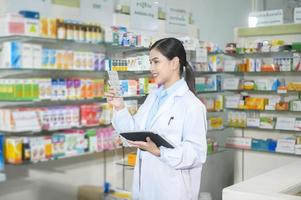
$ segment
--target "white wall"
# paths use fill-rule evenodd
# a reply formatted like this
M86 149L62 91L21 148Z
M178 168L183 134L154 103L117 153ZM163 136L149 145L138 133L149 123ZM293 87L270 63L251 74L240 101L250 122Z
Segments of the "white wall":
M251 10L251 0L226 0L228 1L220 0L192 0L191 8L194 15L195 21L200 30L200 39L206 41L210 41L214 42L218 44L224 49L225 44L229 42L233 42L234 38L233 29L236 27L244 27L248 25L248 15Z

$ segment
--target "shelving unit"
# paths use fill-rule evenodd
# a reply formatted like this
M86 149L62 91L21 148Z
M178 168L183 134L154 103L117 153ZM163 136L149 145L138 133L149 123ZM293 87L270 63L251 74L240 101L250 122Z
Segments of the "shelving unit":
M279 155L291 156L300 157L301 155L289 153L279 152L268 151L262 150L248 149L244 148L224 147L226 148L236 150L241 150L253 152L266 153L270 154Z
M128 56L132 54L141 54L149 50L145 47L132 47L116 46L111 43L82 43L74 41L39 37L21 36L14 36L0 37L0 43L11 41L16 41L24 43L39 44L44 48L47 48L59 50L76 50L90 52L100 52L105 54L110 58L116 54L118 58ZM107 80L108 76L106 71L88 70L58 69L36 68L33 65L32 68L21 68L17 69L11 68L0 68L0 78L4 79L24 79L40 77L41 78L64 78L75 77L101 79ZM36 107L77 105L95 103L105 103L106 99L102 97L98 98L80 99L50 100L52 99L42 100L17 100L19 101L3 100L0 101L0 108L15 108L19 107L34 108ZM111 125L106 125L70 127L64 129L16 132L9 131L9 132L2 131L0 132L8 136L20 137L31 136L50 136L59 131L72 129L73 130L86 130L102 128L105 128ZM88 152L78 153L57 158L46 159L38 162L25 161L20 165L34 165L40 163L50 162L53 160L62 160L70 158L87 156L92 155L105 154L106 150L99 152ZM121 79L128 79L129 77L135 79L139 77L146 77L150 75L150 71L118 71L119 75ZM141 96L125 96L124 100L138 100L140 103L145 100L146 95ZM6 175L0 172L0 182L5 181L6 179ZM105 182L107 170L105 164L104 171Z
M278 131L283 132L296 134L297 133L301 133L301 130L293 130L277 129L271 129L256 127L240 127L230 126L226 126L224 127L239 129L243 129L241 130L247 129L251 130L266 131Z

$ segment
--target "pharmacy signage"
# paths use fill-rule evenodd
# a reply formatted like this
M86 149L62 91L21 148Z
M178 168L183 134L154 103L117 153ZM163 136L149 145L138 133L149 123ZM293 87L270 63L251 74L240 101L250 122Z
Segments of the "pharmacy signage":
M157 31L158 26L157 22L158 8L157 4L155 4L153 0L131 0L130 14L130 18L131 28L136 29L140 29L153 31Z
M189 16L187 10L184 9L179 7L168 6L167 9L166 28L166 32L173 33L187 33L188 31L188 20Z
M294 23L301 23L301 7L297 7L299 8L295 8L294 11Z
M277 10L271 10L267 11L253 12L249 14L249 27L267 26L272 25L276 25L283 24L283 10L281 9Z
M113 23L114 3L114 1L110 0L81 0L80 3L80 17L82 21L85 21L99 23L103 25L111 26Z

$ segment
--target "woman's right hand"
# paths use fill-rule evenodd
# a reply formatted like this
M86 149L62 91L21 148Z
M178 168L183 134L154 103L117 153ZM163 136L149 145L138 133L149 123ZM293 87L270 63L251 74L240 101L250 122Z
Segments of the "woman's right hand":
M113 105L114 109L117 111L121 110L126 107L125 106L125 105L122 97L120 97L117 95L117 91L111 88L110 88L108 92L106 94L105 92L106 99L107 97L107 102L112 105Z

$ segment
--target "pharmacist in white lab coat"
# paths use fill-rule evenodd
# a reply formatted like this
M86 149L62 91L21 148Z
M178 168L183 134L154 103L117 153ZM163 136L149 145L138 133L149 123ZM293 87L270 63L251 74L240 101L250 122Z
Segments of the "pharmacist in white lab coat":
M138 111L136 115L132 116L125 107L122 98L116 97L116 92L112 89L106 94L108 102L112 104L115 110L112 123L117 132L136 131L144 130L153 131L165 137L175 145L174 149L162 147L158 147L148 138L148 142L137 142L129 141L130 144L138 148L136 167L135 165L132 198L135 200L197 200L200 186L202 166L206 159L207 148L206 139L207 124L206 119L206 108L194 94L194 87L195 81L193 72L186 59L186 52L181 42L174 38L165 38L154 43L150 49L150 53L151 73L157 84L161 85L157 90L148 95L145 101Z

